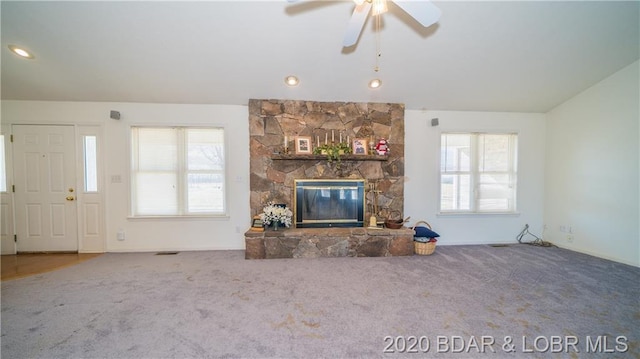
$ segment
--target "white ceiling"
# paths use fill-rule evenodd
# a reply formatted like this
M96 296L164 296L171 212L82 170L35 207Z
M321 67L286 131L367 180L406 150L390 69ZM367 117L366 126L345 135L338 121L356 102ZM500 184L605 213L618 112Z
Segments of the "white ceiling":
M406 109L545 112L638 59L640 52L640 2L528 1L481 2L435 1L443 14L437 25L424 29L392 3L383 18L383 28L379 35L381 71L374 73L376 37L372 20L368 21L358 44L354 48L342 49L342 38L354 5L352 1L331 2L315 1L292 4L280 1L137 2L1 2L2 74L2 99L25 100L90 101L247 105L249 98L295 99L321 101L394 102L405 103ZM36 59L24 60L8 51L8 44L21 45L34 52ZM296 74L301 80L300 86L291 88L284 85L284 76ZM376 76L382 79L384 86L374 91L367 87L368 81Z

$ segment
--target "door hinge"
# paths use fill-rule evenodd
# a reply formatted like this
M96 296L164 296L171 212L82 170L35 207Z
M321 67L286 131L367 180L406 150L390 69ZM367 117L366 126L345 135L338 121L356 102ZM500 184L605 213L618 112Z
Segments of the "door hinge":
M12 185L12 192L15 193L15 185Z
M17 242L17 234L14 234L14 242Z
M10 136L10 142L13 142L14 141L14 137L12 133Z

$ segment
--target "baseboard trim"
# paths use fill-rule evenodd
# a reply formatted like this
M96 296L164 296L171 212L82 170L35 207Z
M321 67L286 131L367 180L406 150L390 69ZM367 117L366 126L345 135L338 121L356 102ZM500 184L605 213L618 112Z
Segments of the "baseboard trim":
M574 248L552 242L552 244L560 248L580 253L607 260L640 268L640 263L634 263L623 260L618 258L614 258L610 256L604 255L600 253L596 253L591 251Z

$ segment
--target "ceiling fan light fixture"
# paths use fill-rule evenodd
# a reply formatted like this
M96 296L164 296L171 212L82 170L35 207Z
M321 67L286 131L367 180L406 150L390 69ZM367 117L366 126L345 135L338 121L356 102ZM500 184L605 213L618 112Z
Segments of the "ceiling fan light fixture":
M34 57L35 56L26 50L18 46L14 45L8 45L8 48L14 53L19 56L23 58L29 59L33 59Z
M355 4L359 6L360 5L361 5L366 1L364 0L354 0Z
M368 86L373 89L379 88L382 84L382 82L381 80L376 78L370 81Z
M372 7L372 13L374 16L382 14L388 11L386 0L373 0Z
M292 75L285 77L285 83L289 86L297 86L299 83L299 79L295 76Z

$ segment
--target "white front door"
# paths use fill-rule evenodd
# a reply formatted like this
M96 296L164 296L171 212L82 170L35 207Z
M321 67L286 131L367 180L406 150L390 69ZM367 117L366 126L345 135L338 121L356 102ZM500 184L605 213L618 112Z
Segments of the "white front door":
M15 215L18 252L39 252L78 251L76 195L75 186L76 180L75 131L73 126L53 125L13 125L12 129L13 135L13 153L15 196Z

